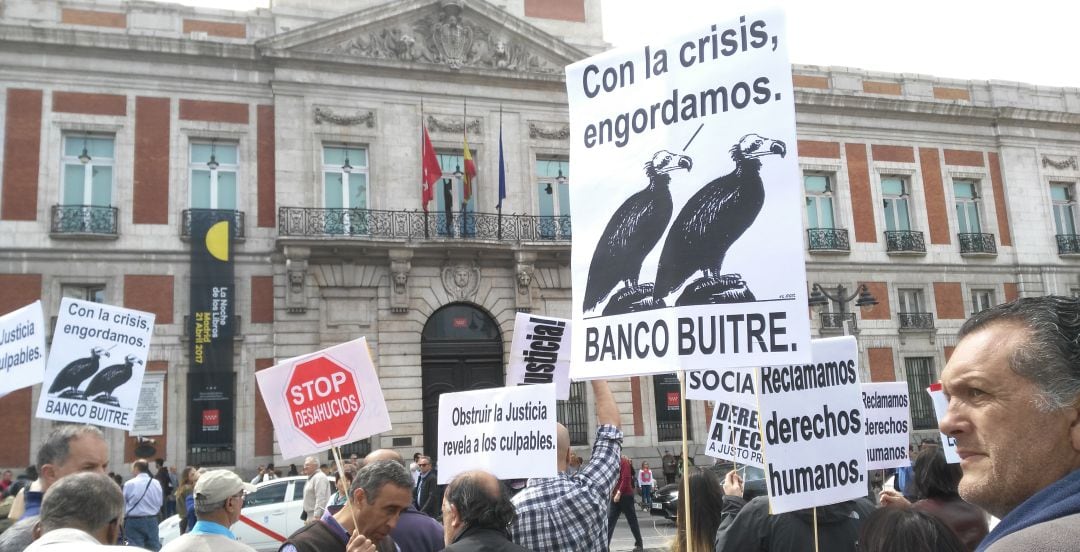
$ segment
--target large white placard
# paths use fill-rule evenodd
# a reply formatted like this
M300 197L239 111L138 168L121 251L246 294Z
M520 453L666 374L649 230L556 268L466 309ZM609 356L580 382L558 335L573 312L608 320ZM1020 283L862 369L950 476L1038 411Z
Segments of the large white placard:
M946 414L948 406L948 400L944 393L941 382L937 382L928 387L927 391L932 400L935 416L938 422L942 420ZM961 459L957 452L955 439L946 435L943 433L939 433L944 454L948 463L960 463Z
M784 15L772 10L725 21L703 15L684 19L686 31L668 39L652 34L650 43L610 51L568 66L566 80L569 99L572 184L570 188L574 228L572 258L573 380L740 366L756 366L806 362L810 359L802 223L803 195L796 149L794 101Z
M555 384L538 385L509 387L441 394L439 404L438 483L445 484L464 471L480 469L490 472L500 479L551 477L557 476Z
M709 436L705 449L705 454L713 457L730 460L739 464L747 464L764 469L761 450L762 444L757 407L753 401L747 404L719 400L715 405L709 429Z
M45 332L43 311L40 300L0 317L0 396L22 388L34 385L43 381L46 364Z
M556 387L556 397L560 400L569 399L570 391L569 369L571 352L571 336L569 320L518 312L515 318L514 332L506 379L506 386L554 383Z
M165 380L165 373L145 373L136 410L134 423L129 435L136 436L162 435L163 431Z
M909 454L910 432L910 416L908 387L906 382L883 382L862 384L862 402L865 427L867 458L867 469L884 469L898 467L907 467L911 465Z
M704 400L737 402L756 405L757 401L755 391L754 379L756 372L753 368L729 368L691 371L687 373L687 389L686 396L687 400Z
M378 378L364 337L309 354L291 358L255 374L259 389L272 421L282 456L287 459L312 454L391 430L391 423Z
M812 341L813 361L806 364L765 367L760 369L759 401L766 467L766 478L773 514L835 503L867 495L865 469L866 455L857 347L855 337L838 337Z
M36 417L130 430L134 422L154 324L155 314L69 298L64 298L61 302Z

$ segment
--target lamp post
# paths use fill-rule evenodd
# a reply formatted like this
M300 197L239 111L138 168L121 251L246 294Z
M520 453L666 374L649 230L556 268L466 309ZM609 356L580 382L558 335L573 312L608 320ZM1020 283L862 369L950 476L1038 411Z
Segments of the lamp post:
M844 322L849 319L854 327L854 313L847 313L847 304L854 300L856 306L861 307L873 306L879 303L865 284L860 285L856 290L848 294L847 289L843 284L838 284L832 291L816 283L815 282L807 303L812 307L824 307L831 301L838 304L840 324L844 332L844 335L848 335L848 327ZM856 333L853 328L852 334Z

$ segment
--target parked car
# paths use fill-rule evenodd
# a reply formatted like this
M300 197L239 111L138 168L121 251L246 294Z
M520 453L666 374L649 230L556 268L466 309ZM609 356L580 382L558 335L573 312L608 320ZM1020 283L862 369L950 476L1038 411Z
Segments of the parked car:
M678 497L682 489L681 483L666 484L653 492L651 505L649 510L651 515L663 517L670 520L675 521L677 516ZM744 492L743 496L747 501L758 496L763 496L767 494L765 474L762 469L740 464L739 469L744 481ZM708 469L715 471L722 482L727 473L731 470L732 464L725 462L719 462Z
M303 507L303 491L308 478L304 476L296 476L276 479L259 483L255 492L247 494L244 499L242 515L260 528L255 527L243 518L230 528L240 541L260 551L272 552L277 550L282 542L270 534L285 538L301 527L304 523L300 518ZM179 516L172 516L159 524L159 536L163 545L179 537Z

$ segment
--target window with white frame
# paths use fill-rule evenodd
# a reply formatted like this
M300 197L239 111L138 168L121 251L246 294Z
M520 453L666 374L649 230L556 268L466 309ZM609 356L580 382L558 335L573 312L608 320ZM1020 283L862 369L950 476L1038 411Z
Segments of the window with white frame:
M921 313L926 312L924 309L925 302L923 296L923 290L919 289L906 288L902 288L898 290L898 304L900 313Z
M569 164L566 159L538 158L536 162L538 214L542 217L540 224L540 234L542 238L569 237L570 228L569 223L570 210L569 203Z
M833 175L821 174L805 174L804 179L804 184L808 229L835 229L835 222L833 204Z
M906 178L899 176L881 176L881 187L883 202L883 209L886 231L911 231L909 207L909 184Z
M367 225L364 213L358 211L368 208L368 174L369 167L367 150L363 146L344 144L323 144L322 171L324 187L324 207L328 209L326 220L328 233L360 234L366 232Z
M971 290L972 314L978 313L996 304L993 289L980 289L976 288Z
M1051 182L1051 195L1053 206L1053 213L1055 225L1055 230L1058 235L1076 235L1075 212L1076 206L1074 189L1072 184L1067 182Z
M436 220L438 233L442 235L473 236L476 230L475 207L477 201L477 184L475 180L471 183L470 196L465 196L464 176L465 166L463 152L437 151L437 157L443 173L440 181L436 183L434 191L437 211ZM479 164L477 150L471 150L474 164Z
M190 204L193 209L237 210L237 202L238 144L228 142L193 140L189 148Z
M63 137L63 150L62 161L63 181L60 204L68 206L96 206L103 207L112 205L112 198L114 163L114 137L100 135L65 133Z
M979 202L980 198L977 181L969 179L955 179L953 183L955 204L959 233L964 234L968 233L977 234L982 232L981 226Z
M63 284L61 287L61 296L90 302L101 303L105 303L105 286L101 284Z
M933 357L909 357L904 359L906 380L908 385L911 402L910 412L914 429L931 429L937 427L937 422L929 394L925 391L933 381Z

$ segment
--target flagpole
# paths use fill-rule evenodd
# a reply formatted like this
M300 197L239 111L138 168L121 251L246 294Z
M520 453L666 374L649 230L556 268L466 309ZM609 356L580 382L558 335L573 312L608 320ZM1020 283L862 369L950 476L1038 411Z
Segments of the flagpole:
M503 199L502 194L502 186L504 186L504 180L500 178L500 184L499 197L497 205L497 238L500 242L502 238L502 203ZM502 105L500 102L500 116L499 120L500 126L500 133L499 137L500 141L499 146L500 149L498 162L500 163L498 174L502 176L505 170L503 166L503 144L502 140L503 118L503 112Z
M471 182L468 173L468 166L464 156L465 150L463 149L463 165L465 165L462 186L461 221L462 228L461 233L462 238L467 236L467 226L466 222L467 214L467 203L471 196ZM467 149L467 97L463 97L463 147ZM464 196L467 190L469 197Z
M420 143L422 175L422 181L424 180L426 145L424 138L425 128L423 98L420 98L421 116L420 120L421 124ZM429 239L429 228L428 207L424 200L424 187L431 186L426 182L422 182L422 208L424 215L424 234L425 240Z

